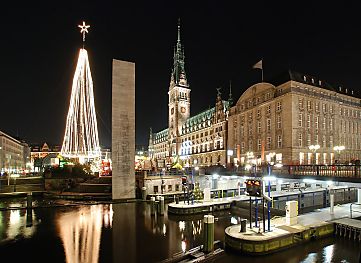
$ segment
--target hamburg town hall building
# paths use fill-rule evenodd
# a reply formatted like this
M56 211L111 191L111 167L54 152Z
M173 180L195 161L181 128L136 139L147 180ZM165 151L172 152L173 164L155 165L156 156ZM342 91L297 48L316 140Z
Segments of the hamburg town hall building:
M178 37L174 55L174 63L171 75L170 84L168 94L169 99L168 108L168 128L158 132L154 133L150 130L149 147L149 153L151 158L161 167L160 162L164 165L173 163L179 158L185 167L198 166L226 165L227 125L229 106L232 100L231 93L228 101L222 100L219 90L216 99L215 106L200 113L194 116L190 116L190 109L191 103L190 96L191 90L188 83L185 69L184 50L181 43L180 36L180 24L178 24Z

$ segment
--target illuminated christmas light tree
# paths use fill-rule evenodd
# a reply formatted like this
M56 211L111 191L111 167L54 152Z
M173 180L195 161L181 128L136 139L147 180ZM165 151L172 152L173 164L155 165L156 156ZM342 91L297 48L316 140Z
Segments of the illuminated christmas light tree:
M92 159L99 159L101 155L100 151L96 116L93 89L93 83L89 63L87 51L84 49L85 35L88 31L89 25L86 25L83 21L83 25L79 25L83 38L83 48L80 49L78 61L72 84L72 89L68 114L67 117L65 133L61 153L62 156L70 158L77 158L81 162Z

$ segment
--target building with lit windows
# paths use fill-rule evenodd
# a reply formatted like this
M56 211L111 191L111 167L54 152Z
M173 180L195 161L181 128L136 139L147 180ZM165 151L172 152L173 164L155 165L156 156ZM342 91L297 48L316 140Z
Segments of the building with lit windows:
M168 110L168 128L155 133L150 132L148 155L158 163L158 168L165 168L166 164L170 164L176 160L176 158L180 158L185 166L201 166L222 165L226 164L227 127L228 112L230 101L226 101L222 100L220 91L218 90L215 103L215 107L208 109L194 116L190 116L190 91L185 70L184 51L181 44L180 35L180 26L178 23L178 37L174 55L174 62L171 77L168 95L169 99Z
M311 76L292 71L288 72L269 82L258 83L248 88L241 96L235 105L231 107L228 122L228 149L233 150L231 162L238 165L250 163L262 164L271 161L286 164L332 164L336 160L347 163L361 158L361 100L353 91L339 87L334 87L323 81Z
M27 143L11 136L1 131L0 132L0 173L3 174L5 173L10 174L21 174L27 172L27 164L30 163L30 149Z

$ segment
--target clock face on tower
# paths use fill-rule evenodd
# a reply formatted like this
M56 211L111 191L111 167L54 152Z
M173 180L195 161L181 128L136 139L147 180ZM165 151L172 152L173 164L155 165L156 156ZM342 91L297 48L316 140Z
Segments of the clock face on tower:
M186 112L186 109L183 107L181 107L181 112L184 113Z

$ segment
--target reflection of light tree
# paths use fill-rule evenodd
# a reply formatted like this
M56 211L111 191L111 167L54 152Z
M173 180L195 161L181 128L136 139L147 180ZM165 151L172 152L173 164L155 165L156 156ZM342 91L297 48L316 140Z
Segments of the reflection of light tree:
M102 215L103 205L96 205L89 207L85 207L75 212L63 214L59 217L57 221L61 239L63 241L66 258L66 262L77 262L81 263L86 262L98 262L99 254L102 225Z

